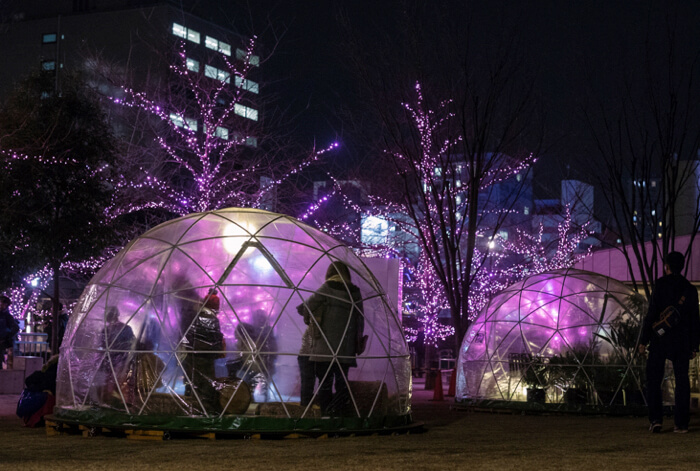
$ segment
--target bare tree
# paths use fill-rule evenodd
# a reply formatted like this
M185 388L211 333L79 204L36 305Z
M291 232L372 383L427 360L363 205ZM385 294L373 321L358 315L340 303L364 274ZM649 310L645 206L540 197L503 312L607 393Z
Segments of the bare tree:
M443 10L406 2L396 31L386 32L392 38L385 42L375 40L370 46L355 37L350 40L353 49L351 67L357 74L365 101L373 112L374 121L360 124L379 130L376 146L394 169L394 181L383 181L381 201L393 210L407 214L423 251L443 289L456 333L455 348L459 346L471 319L477 314L471 293L480 274L487 270L489 244L507 224L518 222L519 197L526 181L525 177L535 158L540 132L534 114L534 98L519 55L523 51L509 38L501 38L484 48L471 47L474 35L465 11Z
M688 252L700 226L700 197L698 155L700 144L700 92L697 87L700 76L700 49L694 47L689 55L681 53L679 32L672 12L666 16L660 33L650 24L642 62L623 79L616 102L598 101L597 106L586 111L585 116L605 171L595 173L610 214L609 226L619 241L619 247L625 256L635 289L642 288L648 296L659 271L659 261L670 252L677 249L676 238L680 235L689 235Z

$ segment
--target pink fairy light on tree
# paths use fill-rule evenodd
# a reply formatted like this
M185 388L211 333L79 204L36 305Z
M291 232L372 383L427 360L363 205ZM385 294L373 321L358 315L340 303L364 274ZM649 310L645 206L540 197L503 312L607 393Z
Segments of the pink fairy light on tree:
M146 112L160 124L154 129L158 164L146 163L151 156L127 170L117 184L118 196L109 213L113 217L148 209L161 209L180 215L232 206L257 208L272 204L278 188L307 167L315 163L327 152L338 147L337 142L319 150L314 148L304 159L289 158L279 141L261 133L268 132L262 114L255 107L260 95L260 85L250 77L260 61L253 61L256 37L249 40L244 54L236 60L221 52L212 52L203 60L190 59L184 41L179 44L175 62L170 66L173 78L167 89L146 93L124 87L123 96L112 98L116 104Z

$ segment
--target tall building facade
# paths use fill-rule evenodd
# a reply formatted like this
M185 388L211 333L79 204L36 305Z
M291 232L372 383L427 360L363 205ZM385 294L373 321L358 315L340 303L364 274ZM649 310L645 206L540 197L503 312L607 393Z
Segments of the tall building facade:
M254 78L260 57L246 52L246 39L225 25L215 24L197 15L181 10L179 2L144 0L31 0L15 1L4 2L0 14L0 56L4 65L0 70L0 99L6 96L23 77L39 70L54 74L54 90L60 92L62 72L70 70L78 70L84 73L94 87L107 96L118 96L121 86L129 86L137 90L147 90L165 86L172 72L170 66L176 58L178 41L183 43L187 56L187 70L209 79L223 81L246 91L233 111L241 118L241 126L247 129L254 128L260 119L260 112L256 104L260 86ZM230 75L225 62L247 60L252 64L252 73L244 78ZM172 116L173 120L192 126L196 124L196 116ZM233 137L234 129L217 129L217 137ZM246 132L246 144L253 147L258 144L253 132Z

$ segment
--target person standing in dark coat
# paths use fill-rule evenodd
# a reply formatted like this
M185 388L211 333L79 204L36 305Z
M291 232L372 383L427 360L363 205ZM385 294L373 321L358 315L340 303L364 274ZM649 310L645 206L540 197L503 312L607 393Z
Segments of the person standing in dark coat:
M0 298L0 363L5 363L5 355L7 350L13 348L14 342L20 329L19 330L19 325L9 311L9 306L11 305L11 301L7 296L3 295Z
M696 289L681 273L685 265L684 256L678 252L670 252L664 261L664 276L658 279L654 287L648 312L644 320L639 348L640 353L644 354L648 343L650 352L647 361L647 400L649 411L650 431L657 434L662 430L663 413L661 388L664 376L665 363L667 359L672 361L675 379L675 433L684 433L688 432L690 401L689 360L694 358L700 347L700 315L698 305L698 294ZM653 326L659 319L664 310L674 305L680 314L679 323L664 331L662 335L657 334Z
M349 369L357 366L356 356L360 353L360 341L363 336L364 320L362 297L359 287L351 283L350 270L346 264L340 261L334 261L328 267L323 285L304 302L307 310L315 319L310 319L309 326L312 322L319 327L312 334L309 357L309 362L313 367L316 378L319 382L318 398L322 413L340 414L350 402L350 395L347 382ZM301 313L305 312L303 308L297 308ZM336 394L331 391L334 385Z
M221 409L215 371L215 360L224 357L225 343L218 318L220 306L220 300L216 290L211 289L202 302L197 303L191 298L183 300L183 307L181 320L185 333L185 349L187 353L182 362L186 375L186 396L192 395L193 406L196 414L207 415L214 415L220 413ZM200 411L199 404L203 407Z

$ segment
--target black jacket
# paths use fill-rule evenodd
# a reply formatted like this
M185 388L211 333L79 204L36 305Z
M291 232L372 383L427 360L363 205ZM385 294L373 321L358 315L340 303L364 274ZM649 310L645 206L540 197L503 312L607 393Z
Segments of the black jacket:
M693 351L697 352L700 345L700 313L698 305L698 294L696 289L684 276L677 274L670 274L658 279L653 291L648 312L644 320L640 344L645 345L650 343L650 349L661 348L668 352L674 352L678 353L685 352L689 354ZM651 327L658 319L662 311L669 306L676 305L682 296L685 296L685 300L680 310L682 316L679 324L661 338L657 337Z
M19 326L17 322L7 309L3 309L0 313L0 349L3 349L12 347L19 331Z

